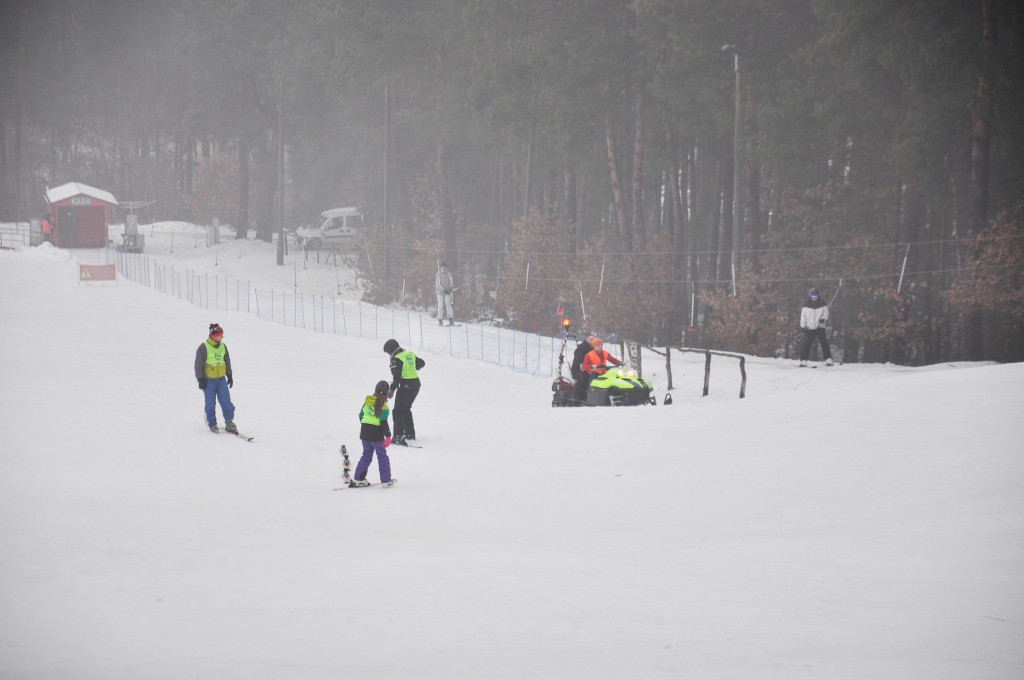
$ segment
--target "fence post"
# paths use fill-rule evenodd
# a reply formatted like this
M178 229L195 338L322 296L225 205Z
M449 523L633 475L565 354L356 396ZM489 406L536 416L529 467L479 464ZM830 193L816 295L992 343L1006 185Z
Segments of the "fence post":
M673 389L672 371L671 364L671 348L668 346L666 346L666 360L667 382L667 390L670 391Z
M705 374L703 390L703 396L708 396L709 392L710 364L711 366L711 354L708 350L705 353Z

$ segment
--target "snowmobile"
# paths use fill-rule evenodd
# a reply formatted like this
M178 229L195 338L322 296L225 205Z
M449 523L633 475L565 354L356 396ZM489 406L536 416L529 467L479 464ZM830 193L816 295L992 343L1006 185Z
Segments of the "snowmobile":
M581 338L564 331L561 352L559 358L559 374L552 384L553 397L552 407L587 406L621 406L647 404L657 404L656 398L652 394L653 386L638 376L635 371L627 366L610 367L604 374L592 376L589 388L585 388L573 378L567 378L562 375L562 368L565 363L565 350L568 337L574 337L578 342Z

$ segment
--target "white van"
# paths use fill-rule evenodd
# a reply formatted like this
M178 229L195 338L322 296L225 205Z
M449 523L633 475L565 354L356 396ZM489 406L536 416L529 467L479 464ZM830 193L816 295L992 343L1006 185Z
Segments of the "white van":
M296 240L299 245L311 250L318 250L324 247L331 248L341 248L354 244L359 237L363 224L363 217L358 208L351 207L326 210L321 215L321 220L318 226L312 227L303 227L296 230Z

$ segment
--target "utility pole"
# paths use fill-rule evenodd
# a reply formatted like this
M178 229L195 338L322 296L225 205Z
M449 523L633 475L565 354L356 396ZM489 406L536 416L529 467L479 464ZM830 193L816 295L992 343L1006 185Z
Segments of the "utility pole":
M283 88L280 64L278 67L277 72L278 84L278 147L277 151L278 171L278 209L277 213L278 231L277 265L282 266L284 262L284 249L285 243L284 220L284 157L283 122Z
M385 280L389 280L390 268L390 254L389 250L390 232L390 196L389 191L390 169L390 109L388 77L385 73L384 108L384 185L383 236L383 251L384 273Z

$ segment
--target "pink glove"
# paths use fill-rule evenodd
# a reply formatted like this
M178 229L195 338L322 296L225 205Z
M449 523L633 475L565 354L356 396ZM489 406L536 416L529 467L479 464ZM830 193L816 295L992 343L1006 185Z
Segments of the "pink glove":
M391 443L392 440L391 436L387 436L384 440L384 444L385 448L389 447Z

